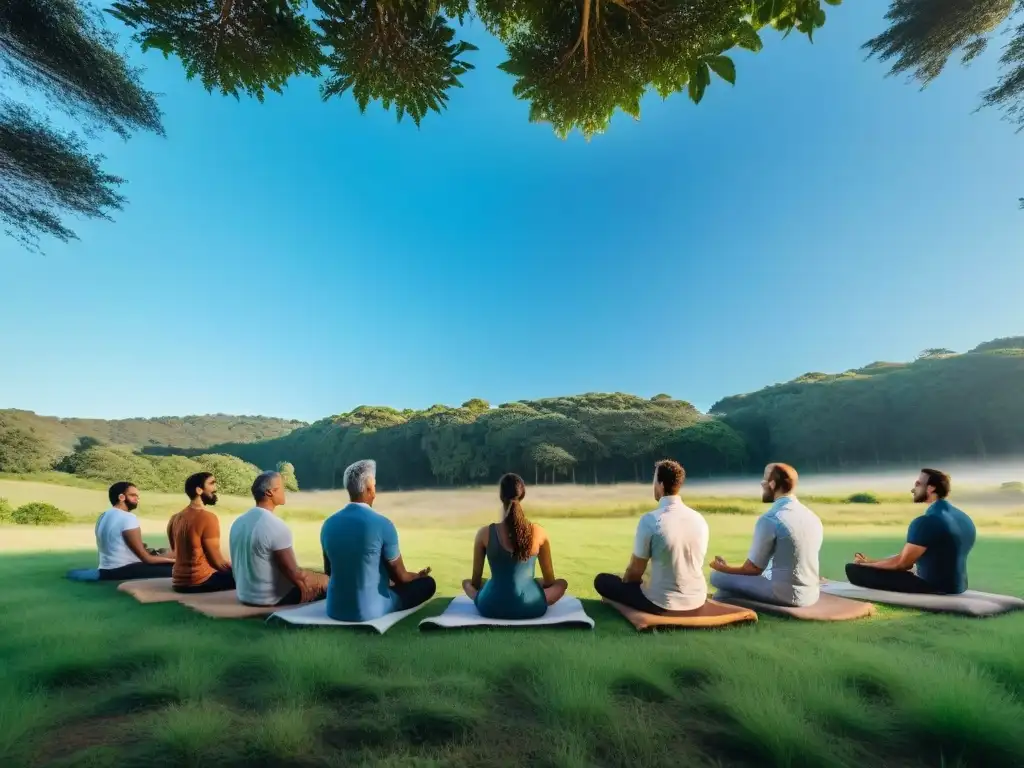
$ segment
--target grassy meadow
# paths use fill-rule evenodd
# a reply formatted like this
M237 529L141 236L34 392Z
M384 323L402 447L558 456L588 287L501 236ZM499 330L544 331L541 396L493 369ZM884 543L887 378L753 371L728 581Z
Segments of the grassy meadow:
M107 505L102 490L3 479L0 494L15 504L43 500L61 506L82 522L56 528L0 527L0 685L0 766L286 766L705 766L1024 766L1024 657L1019 650L1024 612L983 621L883 608L874 619L835 625L809 624L762 616L757 626L639 635L616 614L593 601L592 576L601 570L622 571L628 559L636 515L652 506L648 486L530 488L526 508L553 536L555 567L597 622L596 630L418 632L413 618L384 635L332 629L294 630L252 621L216 622L176 604L140 605L108 584L74 584L61 578L66 568L95 565L92 520ZM473 531L498 511L493 489L382 494L376 506L396 520L407 565L433 568L440 595L418 617L440 612L469 572ZM822 575L838 579L854 550L883 555L899 547L907 521L921 509L886 495L880 505L851 505L807 495L826 525ZM1024 504L995 499L969 507L981 531L969 568L972 588L1024 595ZM741 561L760 504L745 498L683 496L707 513L712 533L710 554ZM295 535L300 562L317 566L319 520L344 503L337 492L292 493L284 510ZM184 497L143 492L140 510L147 544L161 544L166 516L184 506ZM231 519L250 505L245 499L223 498L218 506L225 534Z

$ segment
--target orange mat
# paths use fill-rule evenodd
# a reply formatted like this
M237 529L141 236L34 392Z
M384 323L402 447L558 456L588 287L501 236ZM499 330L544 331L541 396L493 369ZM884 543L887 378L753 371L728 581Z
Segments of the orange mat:
M699 608L692 611L675 613L671 615L659 615L649 614L603 598L602 601L622 614L638 631L642 631L662 627L673 627L699 629L720 627L735 624L757 621L757 613L751 609L719 603L709 599Z

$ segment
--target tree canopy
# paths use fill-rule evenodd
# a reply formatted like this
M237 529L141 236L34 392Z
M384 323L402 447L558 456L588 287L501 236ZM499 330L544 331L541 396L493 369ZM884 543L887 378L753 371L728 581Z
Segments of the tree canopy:
M1005 32L1009 38L1003 47L999 61L1001 72L997 82L982 93L980 108L994 107L1019 130L1024 130L1024 3L1019 0L892 0L886 17L891 24L884 32L868 41L864 46L871 56L885 62L892 62L890 74L907 74L925 87L941 74L952 57L959 55L962 64L969 65L985 50L996 35ZM1024 198L1019 198L1020 207L1024 210Z
M452 88L462 87L461 76L473 68L469 56L477 47L457 38L455 24L462 25L470 11L468 0L314 0L308 5L296 0L118 0L109 11L135 30L135 38L144 47L179 56L189 78L198 77L206 89L232 95L248 94L262 100L266 90L279 92L291 77L306 74L323 79L320 93L325 100L350 92L362 112L373 101L418 125L429 113L444 111ZM665 97L684 90L698 104L714 75L734 85L737 69L725 52L736 47L761 50L760 30L769 26L786 33L795 29L809 36L826 21L822 3L839 4L838 0L479 0L473 8L488 30L505 45L509 59L499 67L515 77L514 95L529 102L530 120L549 123L560 137L578 129L586 138L605 130L616 109L639 118L641 96L652 88Z
M0 6L0 93L12 82L77 121L87 137L105 128L126 139L138 129L162 134L161 115L153 95L141 88L138 71L129 68L115 48L115 37L100 25L96 11L73 0L10 0ZM76 236L65 220L69 215L105 220L126 201L117 190L124 180L101 169L102 156L89 154L85 142L73 132L56 130L44 115L6 96L0 95L0 218L7 233L31 249L37 249L41 235L68 241Z

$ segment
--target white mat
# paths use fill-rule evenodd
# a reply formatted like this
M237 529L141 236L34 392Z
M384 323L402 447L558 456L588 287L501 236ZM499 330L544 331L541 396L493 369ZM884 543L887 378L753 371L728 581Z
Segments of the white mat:
M581 601L577 598L566 595L554 605L549 607L546 613L540 618L525 620L506 620L486 618L480 614L468 596L462 595L453 599L441 615L420 620L420 627L437 628L459 628L492 626L515 627L554 626L583 626L592 629L595 623L585 612Z
M905 607L934 612L946 612L972 616L992 616L1015 610L1024 609L1024 599L1008 596L969 590L957 595L943 595L904 593L870 589L853 585L847 582L829 582L821 586L821 591L833 595L858 600Z
M406 610L390 613L374 620L361 622L348 622L335 620L327 616L326 609L326 601L322 600L302 606L271 614L268 620L275 618L294 625L311 626L352 627L373 627L380 635L384 633L398 622L421 609L425 604Z

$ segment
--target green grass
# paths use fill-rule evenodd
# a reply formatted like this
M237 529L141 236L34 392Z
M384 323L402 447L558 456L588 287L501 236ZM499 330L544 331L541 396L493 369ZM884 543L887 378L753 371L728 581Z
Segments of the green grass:
M596 630L417 632L416 620L402 622L382 637L356 631L284 629L257 621L217 622L174 604L140 605L107 584L74 584L61 578L65 569L95 562L92 552L8 552L0 558L0 766L24 766L285 766L614 766L1006 766L1024 764L1024 656L1019 651L1024 613L980 621L885 608L871 620L834 625L812 624L762 617L758 625L719 630L639 635L616 614L591 599L593 574L626 566L635 519L583 516L544 519L554 541L555 567L597 622ZM403 552L410 567L433 566L441 597L453 596L468 571L475 523L411 522L399 526ZM983 535L971 559L971 584L976 588L1024 595L1024 539ZM830 525L822 555L823 575L837 579L854 550L879 555L896 550L900 536L888 526L856 532ZM741 560L750 537L751 515L710 515L713 554ZM33 530L36 551L54 546L86 546L91 529ZM300 560L315 565L317 522L293 523ZM439 596L419 616L440 613L447 601ZM885 516L884 504L856 514Z

